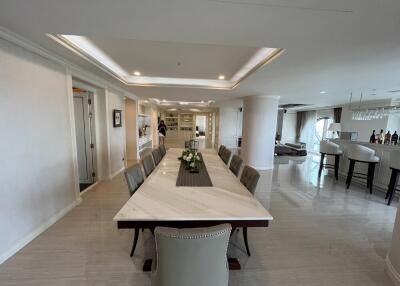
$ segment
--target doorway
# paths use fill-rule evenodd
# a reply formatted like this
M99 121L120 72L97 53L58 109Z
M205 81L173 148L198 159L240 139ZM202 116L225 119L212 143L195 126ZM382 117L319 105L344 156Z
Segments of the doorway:
M318 119L315 125L315 134L313 142L313 151L319 153L320 141L327 139L328 129L329 126L332 122L333 124L333 119L328 117L324 117Z
M94 114L94 109L93 92L88 91L77 87L73 87L73 97L74 109L75 127L77 152L78 170L80 191L83 191L95 183L96 179L95 162L96 157L95 154L95 137Z

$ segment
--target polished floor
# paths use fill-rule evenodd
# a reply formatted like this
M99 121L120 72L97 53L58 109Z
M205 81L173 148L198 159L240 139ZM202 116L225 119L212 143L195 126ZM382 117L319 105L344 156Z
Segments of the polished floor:
M384 261L391 239L391 234L396 212L397 200L390 206L385 206L383 194L376 192L370 196L365 188L354 185L347 192L342 181L336 182L329 176L324 176L318 181L318 157L311 157L304 158L277 157L274 170L263 173L256 194L259 199L270 211L275 218L268 229L249 229L249 239L252 256L247 258L240 231L233 236L229 249L230 255L239 257L243 270L230 272L230 285L309 286L340 286L349 285L366 286L377 285L381 286L392 285L384 272ZM132 235L130 230L117 230L112 218L128 198L128 191L123 176L119 175L113 181L103 182L84 194L82 203L10 259L0 266L0 285L54 285L58 286L75 285L150 285L149 273L141 272L143 259L151 256L154 250L154 243L151 234L147 231L140 236L137 250L133 259L129 257Z

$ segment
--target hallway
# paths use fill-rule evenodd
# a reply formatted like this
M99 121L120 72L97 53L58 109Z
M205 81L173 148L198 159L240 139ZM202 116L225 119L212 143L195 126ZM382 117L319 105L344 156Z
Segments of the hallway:
M309 157L304 161L297 158L280 158L276 159L275 170L263 173L256 192L258 198L274 215L274 220L268 229L249 229L249 240L253 255L248 258L245 252L241 233L234 234L230 246L229 253L239 257L244 270L230 272L230 285L264 285L275 286L322 285L326 286L339 285L369 286L376 285L382 286L393 285L383 271L385 257L390 245L392 231L397 205L397 200L390 206L385 205L383 195L377 192L371 196L363 189L353 185L350 191L346 191L342 181L336 182L330 177L324 177L317 183L318 162ZM111 181L101 182L94 188L83 195L83 202L14 256L0 266L0 286L19 285L75 285L150 285L150 274L141 272L143 259L152 255L154 247L153 240L149 230L140 235L138 247L132 260L129 256L133 231L118 230L112 218L129 197L124 178L121 174Z

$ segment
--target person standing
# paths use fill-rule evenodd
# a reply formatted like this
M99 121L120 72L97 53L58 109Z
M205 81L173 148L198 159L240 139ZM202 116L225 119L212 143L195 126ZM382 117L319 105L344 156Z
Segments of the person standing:
M164 146L164 141L166 134L167 128L163 120L161 120L158 126L159 138L159 144L163 144Z

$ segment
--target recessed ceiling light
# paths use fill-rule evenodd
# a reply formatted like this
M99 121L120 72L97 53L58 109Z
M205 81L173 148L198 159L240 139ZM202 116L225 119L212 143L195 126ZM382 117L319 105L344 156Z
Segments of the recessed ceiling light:
M328 92L326 91L320 91L320 94L326 94Z
M138 71L135 71L134 74L136 76L140 76L142 74Z
M182 101L178 103L181 105L188 105L190 103L186 102L184 102Z
M219 75L218 78L220 80L224 80L225 78L225 76L223 75Z
M203 99L201 102L202 103L204 103Z
M144 103L148 103L148 100L144 100Z
M163 99L162 102L166 102L166 99Z

